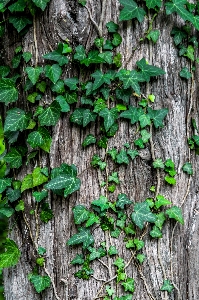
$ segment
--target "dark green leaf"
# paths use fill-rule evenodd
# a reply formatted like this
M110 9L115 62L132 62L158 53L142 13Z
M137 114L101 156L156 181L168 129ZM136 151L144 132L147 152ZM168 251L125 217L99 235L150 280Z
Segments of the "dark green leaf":
M61 67L57 64L53 64L52 66L48 65L46 65L44 69L46 77L47 77L55 84L58 80L60 77L62 73L62 71Z
M114 33L113 36L112 44L116 47L120 45L122 41L122 38L120 34L118 33Z
M9 11L10 9L10 12L14 13L12 12L20 12L24 11L24 10L26 6L26 2L23 0L18 0L18 1L8 7Z
M147 36L148 39L153 41L153 43L156 43L160 35L160 31L158 30L154 30L150 31L150 32Z
M129 109L125 111L120 114L120 117L130 119L131 121L131 123L132 125L136 123L137 121L138 123L139 117L143 114L143 110L140 108L135 107L131 106L129 106Z
M32 57L32 53L28 52L23 52L22 56L24 59L26 63L28 63Z
M13 190L12 188L8 188L6 191L6 195L9 201L12 202L16 201L17 200L21 197L21 194L20 189L15 189Z
M181 29L176 27L175 26L171 32L171 35L175 35L173 36L175 45L179 45L182 41L184 39L187 37L187 33L186 33Z
M4 126L4 131L15 131L19 130L21 131L27 128L30 118L29 114L27 114L22 110L18 108L14 108L7 111L7 115Z
M111 21L107 23L106 22L106 26L108 30L108 32L114 33L118 31L119 27L120 26L112 21Z
M31 274L30 276L29 274L29 279L32 284L34 285L35 289L37 292L38 293L42 292L44 290L48 287L50 287L51 281L49 276L44 276Z
M75 224L79 225L80 224L87 220L88 220L89 216L90 216L90 212L82 205L77 205L71 210L73 210L74 220L75 220Z
M146 6L150 9L151 8L155 8L157 5L157 7L161 7L162 3L162 0L145 0L146 2Z
M153 226L152 230L150 232L150 236L154 238L162 238L162 233L160 229L156 226Z
M83 254L77 254L73 260L72 259L71 264L76 265L76 264L80 264L80 265L84 263L84 259Z
M137 6L136 2L135 2L132 0L120 0L120 2L124 7L120 13L119 20L120 21L129 20L135 18L137 18L139 22L142 22L146 13L143 9Z
M116 108L108 109L109 108L104 108L104 109L100 111L99 115L104 119L104 126L106 131L108 131L114 123L115 121L118 117L118 112Z
M124 193L120 194L119 193L118 198L116 202L116 207L118 207L122 209L124 209L124 205L132 204L133 202L129 199L128 198L126 195L127 194L122 194Z
M34 197L36 202L40 202L41 201L48 196L48 192L45 190L40 191L42 192L33 192L33 194L32 194Z
M151 212L150 209L149 204L146 202L142 202L144 203L136 203L134 207L134 211L131 216L132 219L135 224L141 229L143 229L145 221L146 222L150 222L154 223L156 220L156 215Z
M84 46L80 45L75 48L76 51L74 55L74 59L79 60L80 62L86 58L86 55Z
M94 135L90 134L88 135L87 135L82 144L83 147L87 147L88 145L96 143L96 137L95 139Z
M77 90L78 89L77 85L79 82L78 78L76 77L72 78L68 78L64 80L65 85L67 85L70 89L71 90Z
M193 76L192 75L189 71L187 67L186 67L182 68L182 70L180 72L180 76L183 78L189 79Z
M90 232L90 230L85 228L79 228L79 232L76 234L75 234L67 241L67 245L71 246L81 244L83 244L83 249L87 249L90 245L93 245L94 241L94 239Z
M100 210L103 211L108 209L109 207L108 199L104 196L101 195L99 199L92 201L92 203L90 204L100 207Z
M137 65L141 71L141 75L144 81L148 82L150 81L150 77L158 76L161 75L165 74L165 71L158 67L153 66L148 64L147 63L145 59L146 58L142 58L141 60L136 62Z
M4 102L7 105L12 102L13 102L17 101L18 97L18 92L15 86L13 81L9 79L5 78L0 80L0 102Z
M59 103L57 101L53 101L49 107L43 110L43 111L39 116L38 118L41 126L45 126L43 125L49 126L56 125L56 124L60 117L60 113L61 109Z
M25 71L27 72L28 76L28 77L31 81L34 86L37 82L41 73L43 72L43 68L41 67L26 67Z
M58 66L64 66L62 65L68 64L69 60L67 57L62 54L63 50L63 44L59 44L57 50L55 50L44 55L43 54L43 58L50 60L55 61L60 65Z
M190 12L186 10L185 6L184 5L188 2L185 0L173 0L170 2L165 3L166 9L166 14L168 15L175 12L179 14L181 18L185 21L187 20L191 22L193 22L193 16Z
M129 159L127 155L127 152L123 149L117 154L116 159L117 163L119 164L126 163L124 164L129 164Z
M163 284L160 290L162 291L166 291L170 293L171 292L173 292L171 291L175 288L174 287L171 283L170 280L164 280Z
M192 164L188 162L186 162L183 166L182 168L184 172L185 172L190 175L193 175L193 171Z
M184 224L184 220L182 214L182 212L180 208L176 206L171 207L170 209L166 210L166 214L170 217L168 218L172 218L174 219L183 225Z
M47 203L43 203L42 205L42 209L40 213L40 218L42 222L47 223L53 218L53 213L51 209L49 208L49 204Z
M157 110L154 110L149 107L148 108L148 113L150 117L154 124L155 128L162 127L163 127L163 121L164 119L168 113L168 109L166 108L161 109Z
M157 220L156 218L155 224L161 231L162 229L162 227L166 219L164 213L162 212L158 213L160 214L156 214Z
M25 25L32 24L32 22L29 18L22 16L21 17L19 16L16 17L12 16L10 17L9 18L9 22L13 24L13 25L16 29L19 32L27 26Z
M42 9L42 11L44 11L47 5L50 0L32 0L34 4L38 7Z

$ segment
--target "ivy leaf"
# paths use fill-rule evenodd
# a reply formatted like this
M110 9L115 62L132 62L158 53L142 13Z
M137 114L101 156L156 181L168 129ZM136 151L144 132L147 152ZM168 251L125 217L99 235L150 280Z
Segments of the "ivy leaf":
M25 113L26 112L18 108L14 108L7 111L7 116L5 120L4 129L5 132L10 131L15 131L19 130L21 131L27 128L30 119L30 115Z
M25 25L32 24L32 22L29 18L22 16L21 17L19 16L16 17L12 16L10 18L9 16L9 21L15 28L18 32L19 33L23 29L27 26Z
M174 290L174 286L171 284L170 280L165 280L164 279L163 284L160 290L163 291L168 291L169 293L172 292L173 288Z
M138 157L139 153L137 150L128 149L127 152L128 155L130 156L131 160L134 160L137 155Z
M151 212L150 209L149 204L146 202L142 202L144 203L136 203L134 207L134 211L131 216L133 222L141 229L143 229L145 221L146 222L150 222L154 223L156 220L156 215Z
M13 202L17 200L21 197L21 193L19 189L15 189L13 190L12 188L8 188L6 191L6 195L9 201L12 202Z
M151 30L147 36L148 39L153 41L153 43L156 43L160 35L160 31L158 30L152 30L152 32Z
M71 264L76 265L76 264L80 264L80 265L84 263L84 259L83 254L77 254L73 260L72 259Z
M70 111L70 107L66 100L66 98L61 95L57 96L55 100L59 103L61 110L61 112L68 112Z
M39 186L40 185L48 181L48 177L46 176L42 173L42 169L39 167L37 167L33 170L32 175L33 183L33 187Z
M129 164L129 159L127 155L127 152L123 149L117 154L116 159L117 163L119 164L126 163L124 164Z
M163 127L163 119L165 118L168 113L168 109L166 108L161 109L157 110L154 110L149 107L148 108L148 113L150 117L154 124L155 128Z
M60 43L58 46L57 50L55 50L44 55L43 56L44 59L52 60L57 62L59 65L60 66L64 66L62 65L68 64L69 60L67 57L62 54L63 48L63 44Z
M133 202L129 199L128 198L126 195L127 194L122 194L124 193L120 194L119 193L118 198L116 202L116 207L118 207L122 209L124 209L124 205L132 204Z
M156 198L157 200L155 202L155 207L158 209L162 206L173 204L169 201L163 196L159 194L159 196L158 194Z
M74 220L75 220L75 224L79 225L80 224L87 220L88 220L90 213L83 205L77 205L71 210L73 210Z
M137 6L136 2L135 2L132 0L120 0L120 2L124 7L120 13L119 20L120 21L129 20L135 18L137 18L140 23L142 22L146 13L145 10Z
M79 232L76 234L75 234L67 241L67 245L70 246L81 244L83 244L83 249L87 249L89 246L94 244L94 239L90 232L90 230L85 228L80 227L78 230Z
M140 94L140 87L138 82L141 81L142 81L142 79L140 75L141 74L134 70L131 71L123 69L118 72L117 76L123 83L124 90L125 89L129 89L127 88L132 87L134 91L138 94Z
M141 75L144 81L149 82L151 77L157 76L165 74L165 71L158 67L147 64L145 58L140 59L142 60L136 62L136 63L138 67L141 71Z
M133 241L135 245L137 250L141 250L144 246L144 242L143 241L138 239L134 239Z
M24 11L24 10L26 6L26 4L24 0L18 0L18 1L8 7L8 9L11 10L9 11L13 13L14 12L18 12L16 11L20 12Z
M77 85L79 82L78 78L76 77L72 78L68 78L64 80L65 85L67 85L68 86L70 90L77 90L78 89Z
M183 171L190 175L193 175L193 171L192 164L188 162L187 162L183 165L182 169Z
M41 126L45 126L43 125L49 126L56 125L56 124L60 117L60 113L61 109L59 103L57 101L53 101L49 107L43 110L43 111L38 117L39 121Z
M154 238L162 238L162 233L160 229L156 226L153 226L152 230L150 232L150 236Z
M21 188L21 192L22 192L33 187L33 181L32 174L29 174L25 176L22 182Z
M168 218L172 218L174 219L183 225L184 223L184 221L181 210L179 207L175 206L173 206L173 207L167 210L166 211L165 213L170 217Z
M90 52L89 50L88 57L80 61L82 62L79 63L84 64L88 67L90 64L95 63L93 64L98 63L103 63L104 61L103 59L98 56L99 55L99 51L97 50L91 50Z
M27 51L28 52L23 52L22 56L24 59L26 63L28 63L32 57L32 53L31 53Z
M109 251L108 249L108 253L111 257L111 255L115 255L119 253L118 252L115 246L110 246Z
M158 213L160 214L156 214L157 220L156 218L155 224L161 231L162 229L162 227L166 219L164 213L162 212Z
M22 200L21 199L17 205L16 204L15 210L18 211L23 211L25 207L24 201Z
M115 121L118 117L118 113L117 108L107 109L109 108L105 108L101 110L99 114L104 120L104 126L106 131L108 131L114 123Z
M141 128L147 127L146 126L151 124L150 117L148 114L142 114L139 118L139 120Z
M47 203L43 203L41 208L42 208L41 212L40 213L40 218L42 222L47 223L53 218L53 213L51 209L49 208L49 204Z
M92 201L92 203L90 204L100 207L100 210L103 211L108 209L109 207L108 199L104 196L101 195L99 199Z
M18 92L15 86L13 81L11 79L5 78L0 80L0 102L4 102L7 105L12 102L13 102L17 101L18 97Z
M159 7L161 7L162 3L162 0L144 0L146 1L146 5L149 9L152 8L154 9L156 6Z
M46 65L44 69L46 77L47 77L55 84L58 80L60 77L62 73L62 71L61 67L57 64L53 64L52 66L48 65Z
M14 241L7 238L4 244L4 246L6 250L4 253L0 254L0 268L7 268L15 265L18 263L21 253L18 248L15 242Z
M8 163L9 163L11 168L19 168L22 164L22 153L19 148L10 148L10 151L4 156L4 160Z
M109 175L108 180L108 182L115 182L117 184L121 183L120 182L118 176L118 172L113 172L111 173L113 174Z
M113 36L112 44L116 47L120 45L122 41L122 38L120 34L118 33L114 33Z
M32 148L39 147L45 151L49 153L52 139L48 131L43 127L39 127L37 131L35 131L31 132L28 136L27 142L29 143Z
M0 193L1 193L6 190L7 187L11 186L12 179L8 178L2 178L4 179L0 179Z
M166 14L168 15L175 12L179 14L177 15L181 15L180 16L184 21L188 20L188 21L192 22L193 16L190 12L185 9L184 5L186 5L187 1L185 0L172 0L171 2L167 2L165 3L166 9Z
M115 23L112 21L111 21L107 23L106 22L106 26L108 30L108 32L113 33L117 32L119 28L119 25Z
M153 163L153 167L156 168L160 168L164 169L164 164L162 160L163 159L156 159Z
M43 276L39 275L29 274L29 278L30 282L34 285L34 287L37 292L38 293L42 292L44 290L48 287L50 287L51 281L49 276Z
M40 191L42 192L33 192L33 194L32 194L35 199L36 202L40 202L45 198L48 196L48 192L45 190Z
M132 294L135 290L134 283L134 279L132 278L127 277L126 281L121 283L122 286L124 287L125 291L130 291Z
M86 227L89 227L95 223L99 224L100 222L100 221L99 217L94 214L95 213L90 213L89 217L86 223Z
M32 148L34 148L40 146L44 143L44 141L41 134L37 131L35 131L31 132L28 136L27 142L28 142Z
M79 60L80 62L86 58L86 55L84 46L80 45L75 48L76 51L74 55L74 59Z
M182 68L182 70L180 72L180 77L184 78L189 79L193 76L192 75L189 71L187 67L186 67Z
M96 137L95 139L94 135L90 134L88 135L87 135L82 144L83 147L87 147L88 145L96 143Z
M146 130L144 129L140 131L142 138L143 143L147 143L151 136L151 134Z
M123 269L125 265L124 262L123 258L119 257L114 261L113 265L114 263L115 267L116 265L118 269Z
M42 11L44 11L49 1L50 3L50 0L32 0L34 4L38 7L42 9Z
M103 59L106 63L111 64L112 64L112 59L113 53L110 51L105 51L107 52L100 53L98 56Z
M125 111L120 114L120 117L130 119L132 125L136 123L139 119L142 114L143 114L143 110L140 108L135 107L131 106L129 106L129 109Z
M175 185L176 183L176 179L172 177L168 176L164 176L166 177L164 178L166 182L170 184L171 185Z
M34 86L37 82L41 73L43 72L43 68L41 67L36 66L38 67L33 68L35 67L26 67L25 71L27 72L28 76L28 77L31 81Z
M95 120L97 116L96 114L88 109L84 109L83 114L83 127L86 127L90 122L95 121Z
M70 117L70 121L79 125L83 125L83 127L84 127L92 121L95 121L97 115L88 109L82 108L78 108L76 109L75 109L73 113L72 113Z
M143 263L146 258L147 257L143 254L138 254L136 257L140 264Z

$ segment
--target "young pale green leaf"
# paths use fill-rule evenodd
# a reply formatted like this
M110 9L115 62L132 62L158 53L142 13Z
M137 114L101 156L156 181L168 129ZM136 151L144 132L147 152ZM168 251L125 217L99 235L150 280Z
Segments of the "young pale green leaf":
M128 149L127 152L128 155L130 156L131 160L134 160L137 155L138 157L139 153L137 150Z
M86 223L86 227L89 227L95 223L99 224L100 222L100 221L99 217L94 214L95 213L90 213L89 217Z
M159 194L158 194L156 198L157 200L155 202L155 206L158 210L161 206L169 205L173 204L163 196Z
M60 113L61 109L59 103L57 101L53 101L49 107L43 110L43 111L38 117L39 121L41 126L45 126L43 125L49 126L56 125L56 124L60 117Z
M161 109L157 110L154 110L149 107L148 108L148 113L150 117L154 124L155 128L163 127L163 121L166 116L168 113L168 109L166 108Z
M134 207L134 211L131 216L133 222L141 229L143 229L145 221L146 222L150 222L154 223L156 220L156 215L151 212L150 209L149 204L146 202L142 202L144 203L136 203Z
M190 175L193 175L193 171L192 164L188 162L187 162L183 165L182 169L183 171Z
M40 167L36 167L33 171L32 173L33 187L35 187L40 185L48 181L48 177L47 176L43 174L42 169Z
M166 182L170 184L171 185L175 185L176 183L176 179L172 177L168 176L164 176L166 177L164 178Z
M32 0L35 5L40 8L41 8L42 11L44 11L49 1L50 3L50 0Z
M13 102L17 101L18 97L18 92L13 81L9 79L5 78L4 78L0 80L0 102L4 102L7 105L12 102Z
M94 135L90 134L86 136L82 144L83 147L87 147L88 145L96 143L96 137L95 139Z
M38 67L26 67L25 71L27 72L28 76L28 77L31 81L34 86L37 82L41 73L43 72L43 68L41 67L36 66Z
M171 207L170 209L166 210L166 213L169 217L170 218L174 219L183 225L184 224L184 220L182 214L182 212L180 208L176 206Z
M160 290L162 291L166 291L170 293L171 293L174 288L175 287L171 284L170 280L165 280L164 279L163 284Z
M144 129L140 131L140 135L141 133L143 143L147 143L151 136L151 134L146 130Z
M126 281L121 283L121 284L124 288L125 291L128 291L132 293L135 291L134 283L134 279L132 278L127 277Z
M119 164L126 163L124 164L129 164L129 159L127 155L127 151L126 151L123 149L117 154L116 159L117 163Z
M137 6L136 2L135 2L132 0L120 0L120 3L125 7L120 11L119 21L129 20L135 18L137 18L139 22L142 22L146 13L145 10Z
M22 182L21 188L21 192L22 192L33 187L33 179L32 174L29 174L25 176Z
M61 67L57 64L53 64L52 66L48 65L45 66L44 70L46 77L47 77L55 84L58 80L60 77L62 73L62 71Z
M140 264L142 264L146 258L147 257L143 254L138 254L136 257Z
M18 248L15 242L14 241L7 238L4 244L6 251L4 253L0 254L0 268L7 268L16 265L18 263L21 253Z
M25 25L32 24L32 21L28 18L24 16L19 17L21 16L14 17L16 16L11 16L10 18L9 16L9 21L15 28L18 32L19 33L23 29L27 26Z
M137 250L141 250L144 246L144 242L143 241L138 239L134 239L133 241L135 245Z
M111 255L115 255L119 253L118 252L115 246L110 246L109 251L108 249L108 253L111 257Z
M139 117L140 127L143 128L151 124L150 116L147 114L143 114Z
M27 128L28 124L30 120L30 115L25 113L26 112L18 108L14 108L7 111L7 115L4 126L4 131L15 131L19 130L21 131Z
M80 227L78 230L80 231L78 233L73 235L67 242L67 245L70 246L78 245L79 244L83 244L83 249L87 249L89 246L94 244L94 239L92 235L91 234L89 229Z
M153 226L152 230L150 232L150 236L154 238L162 238L162 233L160 229L156 226Z
M145 59L146 58L142 58L141 60L136 62L136 63L138 67L141 71L141 74L143 81L149 82L151 77L157 76L165 74L165 71L160 68L155 66L149 65Z
M24 201L22 200L20 200L18 204L15 206L15 210L18 211L24 211L25 205Z
M101 110L99 114L104 120L104 126L106 131L108 131L114 123L115 121L118 117L118 113L117 108L107 109L109 108L105 108Z
M124 209L124 206L127 205L134 203L129 199L128 198L126 195L127 194L122 194L124 193L120 194L119 193L116 203L116 207L118 207L122 209Z
M144 0L146 1L146 5L149 9L153 8L154 9L157 5L157 7L161 7L162 3L162 0Z
M87 221L90 215L90 212L82 205L76 205L73 209L72 208L73 212L75 223L76 224L78 225L84 222L85 221Z
M111 173L113 174L109 175L108 180L108 182L115 182L117 184L121 183L120 182L118 176L118 172L113 172Z
M192 75L189 71L187 67L186 67L182 68L182 69L179 74L180 74L180 77L184 78L189 79L193 76Z
M44 290L48 287L50 287L51 281L49 276L44 276L31 274L31 276L29 273L29 278L30 282L34 285L34 287L37 292L38 293L42 292Z

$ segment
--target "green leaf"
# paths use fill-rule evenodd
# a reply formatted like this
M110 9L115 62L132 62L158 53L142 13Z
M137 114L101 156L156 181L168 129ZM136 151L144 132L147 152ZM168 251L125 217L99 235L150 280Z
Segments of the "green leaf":
M171 32L171 35L175 35L173 36L175 45L179 45L182 41L184 39L187 37L187 33L185 33L182 29L175 27L174 27Z
M151 124L150 117L150 116L146 114L142 114L139 118L139 120L141 128L147 127L146 126Z
M138 94L140 94L140 87L138 82L143 81L140 75L141 74L134 70L131 71L123 69L122 69L118 72L117 76L123 83L124 90L125 89L129 89L127 88L132 87L134 91Z
M88 145L96 143L96 137L95 139L94 135L90 134L88 135L87 135L82 144L83 147L87 147Z
M101 148L107 149L105 148L107 148L108 138L105 136L104 136L98 141L97 145Z
M21 193L19 189L15 189L13 190L12 188L8 188L6 191L6 195L9 201L12 202L13 202L17 200L21 197Z
M31 132L28 136L27 142L29 143L32 148L39 147L45 151L48 152L50 151L50 147L52 139L48 131L43 127L39 127L37 131L35 131Z
M58 80L60 77L62 73L62 71L61 67L57 64L53 64L52 66L48 65L46 65L44 69L46 77L47 77L55 84Z
M192 75L189 71L187 67L186 67L182 68L182 70L180 72L180 77L184 78L189 79L193 76Z
M40 191L42 192L33 192L33 194L32 194L35 199L36 202L40 202L45 198L48 196L48 192L45 190Z
M86 223L86 227L89 227L95 223L99 224L100 222L100 221L99 217L94 214L95 213L90 213L89 217Z
M138 254L136 257L140 264L142 264L146 258L147 257L143 254Z
M117 184L121 183L120 182L118 176L118 172L113 172L111 173L113 174L109 175L108 180L108 182L115 182Z
M183 171L190 175L193 175L193 171L192 164L188 162L187 162L183 165L182 169Z
M168 218L172 218L174 219L183 225L184 224L184 220L182 214L182 212L180 208L176 206L174 206L164 212L170 217Z
M70 90L77 90L78 89L77 85L79 82L78 78L76 77L72 78L68 78L64 80L65 85L67 85L68 86Z
M108 253L110 256L118 254L118 252L115 246L110 246L110 249L109 247Z
M38 293L42 292L44 290L48 287L50 287L51 281L49 276L43 276L39 275L29 274L29 278L30 282L34 285L34 287L37 292Z
M82 62L79 63L84 64L88 67L89 65L95 63L93 64L102 63L105 61L103 59L98 56L100 52L97 50L91 50L90 52L89 50L88 57L80 61Z
M117 154L116 159L117 163L119 164L126 163L124 164L129 164L129 159L127 155L127 152L123 149Z
M144 129L140 131L142 138L143 143L147 143L151 136L151 134L146 130Z
M89 246L94 244L94 239L92 235L91 234L89 229L83 228L80 227L78 230L79 231L78 233L73 235L67 242L67 243L68 246L72 246L80 244L83 244L83 249L87 249Z
M22 200L21 199L17 205L16 204L15 210L18 211L23 211L25 207L24 201Z
M187 20L191 22L192 22L193 18L193 16L190 12L185 9L184 5L186 5L187 1L185 0L173 0L170 2L165 3L166 9L166 14L168 15L175 12L185 21Z
M29 174L25 176L22 182L21 188L21 192L22 192L33 187L33 179L32 174Z
M104 196L101 195L99 199L92 201L91 204L96 206L100 207L100 210L103 211L108 209L109 207L108 199Z
M22 164L22 153L19 148L10 148L10 151L4 156L4 160L8 163L9 163L11 168L19 168Z
M106 63L111 64L112 64L112 59L113 61L112 56L113 58L113 53L110 51L105 51L107 52L100 53L98 56L103 59Z
M148 39L153 41L153 43L156 43L160 35L160 31L158 30L152 30L152 32L151 30L147 36Z
M105 108L101 110L99 114L104 120L104 126L106 131L108 131L114 123L115 121L118 117L118 112L116 108L108 109L109 108Z
M152 8L154 9L156 6L159 7L161 7L162 3L162 0L144 0L146 1L146 5L149 9Z
M3 102L7 105L12 102L14 102L18 100L18 92L15 86L13 81L9 79L5 78L0 80L0 102Z
M120 34L118 33L114 33L113 36L112 44L116 47L120 45L122 41L122 38Z
M16 17L12 16L10 18L9 16L9 21L15 28L18 32L19 33L23 29L27 26L25 25L32 24L32 22L29 18L22 16L21 17L19 16Z
M39 246L37 250L38 254L40 255L44 255L46 253L46 249L40 246Z
M0 179L0 193L1 193L6 190L6 188L11 186L12 179L8 178L2 178L4 179Z
M119 193L118 198L116 202L116 207L118 207L122 209L124 209L124 205L128 205L134 203L125 195L127 194L122 194L124 193L120 194Z
M176 184L176 180L172 177L168 176L164 176L166 177L164 178L166 182L172 185L175 185Z
M63 44L60 43L58 46L57 50L55 50L44 55L43 56L44 59L53 60L51 61L56 61L59 65L60 66L64 66L62 65L68 64L69 60L67 57L62 54L63 50Z
M112 287L107 285L106 288L106 292L109 294L107 295L111 297L115 292L115 290L111 288Z
M165 280L164 279L163 284L160 290L163 291L168 291L169 293L172 292L173 288L174 290L174 286L171 284L170 280Z
M134 279L132 278L127 277L126 281L121 283L122 286L124 287L125 291L130 291L132 294L135 290L134 283Z
M73 209L72 208L73 212L75 224L79 225L80 224L84 222L85 221L87 221L90 215L90 212L82 205L76 205Z
M154 238L162 238L162 233L160 229L156 226L153 226L152 230L150 232L150 236Z
M163 127L163 119L165 118L168 113L168 109L166 108L161 109L157 110L154 110L149 107L148 108L148 113L150 117L154 124L155 128Z
M157 76L165 74L165 71L158 67L153 66L148 64L145 59L146 58L142 58L141 60L136 62L136 63L138 67L141 71L141 75L144 81L149 82L151 77Z
M116 265L118 269L123 269L125 265L124 262L123 258L119 257L114 261L113 265L114 263L115 267Z
M80 62L86 58L86 55L84 46L80 45L75 48L76 51L74 55L74 59L79 60Z
M39 116L38 118L41 126L45 126L43 125L49 126L56 125L60 117L60 113L61 109L59 103L57 101L53 101L49 107L43 110L43 111Z
M141 250L144 246L144 242L143 241L138 239L134 239L133 241L135 245L137 250Z
M146 222L150 222L154 223L156 220L156 215L151 212L150 209L149 204L146 202L142 202L144 203L136 203L134 207L134 211L131 216L133 222L141 229L143 229L145 221Z
M42 11L44 11L49 1L50 3L50 0L32 0L34 4L38 7L42 9Z
M83 254L77 254L75 257L70 263L74 265L79 264L80 264L80 265L84 263L84 259Z
M0 74L1 77L6 77L10 72L10 67L8 66L0 66L0 72L1 76Z
M136 233L134 227L135 226L131 223L129 223L128 226L125 227L124 230L127 235L131 235L129 234L134 235Z
M28 76L28 77L31 81L34 86L37 82L41 73L43 72L43 68L41 67L26 67L25 71L27 72Z
M127 152L128 155L130 156L131 160L134 160L136 156L140 155L138 154L140 153L136 150L134 150L128 149Z
M120 2L124 7L121 11L119 17L119 21L129 20L135 18L137 18L140 23L142 22L146 13L145 10L137 6L136 2L135 2L132 0L120 0Z
M73 113L72 113L70 117L70 121L79 125L83 125L83 127L84 127L92 121L95 121L97 115L88 109L82 108L78 108L76 109L75 109Z
M140 148L140 149L144 149L145 147L145 146L142 139L140 138L136 140L135 139L134 144Z
M40 213L40 218L42 222L47 223L53 218L53 213L51 209L49 208L49 204L47 203L43 203L41 209L42 209Z
M27 128L30 119L30 115L25 113L26 112L18 108L14 108L7 111L7 116L5 120L4 129L5 133L7 131L15 131L19 130L21 131Z
M4 206L5 207L0 208L0 214L1 214L7 217L7 218L11 217L14 213L15 212L13 208Z
M159 194L159 196L158 194L156 198L157 200L155 202L155 207L158 209L162 206L173 204L169 201L163 196Z
M111 21L107 23L106 22L106 26L108 30L108 32L113 33L117 32L119 28L119 25L115 23L112 21Z
M8 10L9 8L10 12L14 13L12 12L20 12L24 11L24 10L26 6L26 4L24 0L19 0L13 4L9 6L8 5Z
M158 213L160 214L156 214L157 220L156 218L155 224L161 231L162 229L162 227L166 219L164 213L162 212Z
M23 52L22 56L24 59L26 63L28 63L32 57L32 53L31 53L27 51L28 52Z
M32 173L33 183L33 187L39 186L40 185L48 181L48 177L46 176L42 173L42 169L40 167L36 167L33 171Z
M128 241L125 246L126 246L127 249L134 248L135 246L135 245L132 239L128 240Z
M87 2L87 0L78 0L78 4L79 3L83 6L85 6Z
M156 168L160 168L164 169L164 164L162 160L163 159L158 159L160 158L156 159L153 163L153 167Z
M0 268L7 268L15 265L18 263L21 253L18 248L15 242L14 241L7 238L4 244L4 246L6 250L4 253L0 254Z
M120 117L130 119L132 125L136 123L137 121L138 123L139 117L143 114L143 110L140 108L129 106L129 109L125 111L120 114Z

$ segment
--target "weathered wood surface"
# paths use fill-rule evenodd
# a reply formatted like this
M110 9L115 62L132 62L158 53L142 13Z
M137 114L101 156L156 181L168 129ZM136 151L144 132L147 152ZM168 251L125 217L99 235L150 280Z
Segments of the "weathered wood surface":
M90 168L90 159L96 151L95 145L82 152L81 144L87 133L98 134L98 129L93 125L87 129L80 129L69 124L69 115L65 115L52 130L53 138L53 144L50 154L50 160L44 156L40 162L35 162L35 165L55 167L64 162L77 165L82 183L80 191L65 199L61 199L51 194L48 200L55 216L48 224L40 225L39 244L47 249L46 267L53 278L60 299L89 300L94 299L101 285L100 281L93 280L83 281L74 277L75 267L69 264L79 250L67 247L66 242L76 230L73 224L72 207L77 204L84 204L88 207L93 199L97 199L105 191L99 189L99 180L97 171ZM178 172L176 176L177 182L175 187L165 186L162 174L160 193L172 201L174 205L181 205L186 194L189 182L189 177L181 171L182 166L188 159L189 152L187 144L187 136L190 136L190 116L195 117L198 123L198 69L196 72L192 96L190 92L192 83L180 79L178 74L182 67L186 66L190 67L186 59L178 57L170 33L173 26L177 24L173 16L166 16L163 10L154 23L154 27L160 30L161 34L157 44L152 46L145 42L135 53L128 65L129 70L135 67L135 61L144 57L151 63L164 69L167 74L153 81L147 91L156 95L155 108L169 107L169 111L164 128L153 132L153 140L156 158L166 159L170 158L175 162ZM199 300L199 253L198 242L199 220L199 204L198 199L199 183L197 174L199 166L199 161L194 152L191 152L191 160L194 170L194 175L191 179L189 192L182 206L185 220L185 226L178 224L174 232L173 242L171 247L172 232L174 228L175 222L171 221L165 226L163 237L158 244L146 236L144 237L145 245L144 252L147 258L141 268L149 290L155 299L186 300ZM89 18L88 11L73 0L52 0L49 6L44 13L36 17L34 27L30 28L23 40L24 50L33 52L34 62L38 54L38 65L43 65L42 55L50 51L56 47L56 43L68 39L73 46L81 43L89 49L96 35L96 30ZM10 236L14 239L21 248L22 254L19 265L4 272L6 300L52 300L56 299L52 287L40 295L36 294L26 275L31 272L34 265L32 261L32 248L27 229L23 221L21 221L21 228L15 227ZM142 151L142 158L138 158L126 167L120 167L120 175L121 183L117 192L123 192L136 202L142 201L150 195L149 189L156 181L156 174L151 167L152 162L149 143L146 149ZM120 24L120 32L123 38L120 48L123 58L124 66L131 54L139 39L148 28L149 22L146 18L144 23L140 24L136 21L124 22ZM104 35L106 35L106 23L111 20L118 22L119 8L119 1L112 0L106 1L89 0L87 4L95 21L101 26ZM133 142L135 135L135 128L124 121L119 125L119 131L114 138L110 140L109 145L120 149L125 142ZM127 273L135 279L136 288L133 299L147 300L151 299L135 265L131 263L127 269ZM167 279L172 279L180 293L176 290L165 298L164 293L159 291L165 275ZM109 279L106 268L98 262L94 264L95 277ZM8 41L12 34L9 30L5 43L6 58L11 59L17 44L10 45ZM122 245L122 237L118 240L112 240L127 262L130 256ZM27 212L34 207L34 202L31 198L31 194L27 194L26 203ZM97 239L96 246L105 239L103 232L96 230ZM80 76L76 70L70 69L66 71L66 76ZM33 232L35 232L35 221L29 220ZM21 99L18 104L26 108L25 100ZM29 165L26 171L31 172L34 165ZM46 95L46 102L51 102L50 97ZM136 99L132 98L131 103L135 104ZM172 262L173 276L171 272L171 258ZM21 179L26 170L21 173ZM161 261L157 258L161 255Z

